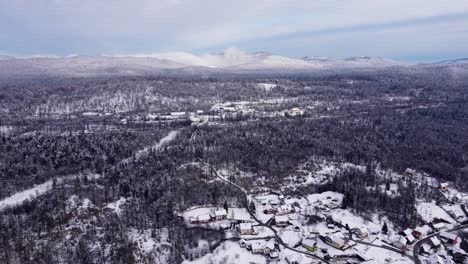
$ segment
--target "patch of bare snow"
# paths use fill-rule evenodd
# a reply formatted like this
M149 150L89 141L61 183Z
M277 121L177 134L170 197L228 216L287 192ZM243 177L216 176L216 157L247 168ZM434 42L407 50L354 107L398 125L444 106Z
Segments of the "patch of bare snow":
M121 207L125 202L126 204L127 199L123 197L122 196L119 200L109 203L105 207L110 209L118 215L121 215L123 209Z

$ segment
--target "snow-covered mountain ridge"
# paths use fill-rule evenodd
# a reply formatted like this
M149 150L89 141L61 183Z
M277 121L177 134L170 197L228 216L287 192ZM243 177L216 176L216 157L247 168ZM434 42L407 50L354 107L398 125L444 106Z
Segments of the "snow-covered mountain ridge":
M207 71L224 72L273 70L278 71L303 71L326 70L367 69L382 69L392 67L410 67L418 64L377 57L326 58L322 57L309 57L295 58L276 55L265 52L248 53L231 47L222 52L215 53L195 54L184 52L173 52L146 54L129 54L92 56L72 55L60 57L54 56L40 56L22 57L0 56L0 76L56 75L63 76L116 75L139 75L152 74L176 70L180 70L193 73Z

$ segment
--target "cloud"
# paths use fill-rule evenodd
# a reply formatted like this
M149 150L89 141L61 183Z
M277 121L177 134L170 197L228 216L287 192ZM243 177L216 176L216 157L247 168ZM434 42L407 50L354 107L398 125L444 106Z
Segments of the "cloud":
M429 35L433 32L428 25L436 25L445 24L448 29L457 24L466 23L465 17L468 13L468 1L415 0L394 0L390 1L370 0L244 0L230 1L208 0L37 0L0 0L0 31L3 35L1 49L17 53L129 53L183 50L187 51L216 49L231 45L253 48L277 44L282 47L280 52L287 55L293 53L292 47L297 45L298 39L306 39L314 46L313 38L335 40L341 37L359 42L348 35L351 31L363 36L365 32L386 32L390 34L393 29L406 27L419 28L426 26L427 32L415 32L423 39L430 39ZM390 46L383 43L382 50L387 50ZM398 38L399 31L394 31L394 37ZM454 33L448 39L452 40L456 37ZM329 43L332 47L341 43ZM307 55L315 50L309 49ZM467 42L458 44L467 46Z

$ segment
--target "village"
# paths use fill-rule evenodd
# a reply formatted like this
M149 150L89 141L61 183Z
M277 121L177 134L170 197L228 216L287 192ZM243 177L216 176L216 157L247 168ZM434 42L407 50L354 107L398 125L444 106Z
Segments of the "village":
M367 219L355 214L348 209L342 209L343 194L332 192L315 193L302 197L290 196L274 190L261 193L251 193L247 194L248 202L247 208L223 206L200 206L186 210L181 215L188 228L200 227L217 230L224 230L226 242L230 249L220 252L216 250L210 257L216 260L216 255L229 255L231 251L241 255L250 254L256 261L250 263L279 263L298 264L321 263L416 263L439 264L462 263L458 260L466 258L467 253L460 246L463 240L457 233L468 226L467 215L464 206L467 196L458 192L447 183L441 183L438 188L448 197L459 202L443 208L431 203L421 203L419 207L425 223L412 229L400 230L384 217Z

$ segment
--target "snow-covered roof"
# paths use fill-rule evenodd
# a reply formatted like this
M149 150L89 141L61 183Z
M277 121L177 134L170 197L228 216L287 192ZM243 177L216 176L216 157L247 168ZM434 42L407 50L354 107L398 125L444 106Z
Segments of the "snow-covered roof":
M329 238L334 242L340 245L344 245L345 243L344 236L341 232L337 232L337 233L332 234Z
M251 246L253 252L254 251L259 250L263 250L264 248L264 243L261 241L257 241L253 242Z
M210 214L205 214L198 216L198 220L201 221L206 221L211 219L211 218Z
M424 226L419 226L415 228L415 232L416 231L422 234L423 235L427 235L431 230L430 226L428 225L422 225Z
M226 210L224 209L219 209L215 211L215 215L218 216L226 216L227 214Z
M406 236L406 238L410 244L411 243L414 242L416 240L414 236L411 234L410 234Z
M252 228L252 224L250 223L241 223L239 226L240 229L243 230L251 230Z
M399 236L398 241L399 242L403 245L406 245L408 242L406 238L402 236Z
M404 230L403 233L407 236L412 234L412 230L408 228L409 229Z
M275 218L275 222L285 222L289 221L289 218L287 216L283 215L276 215Z
M433 225L435 227L433 228L439 229L444 228L446 226L445 223L444 223L440 222L442 223L437 223Z
M423 251L426 252L430 252L428 251L432 248L431 247L429 244L425 243L423 243L422 246Z
M455 240L457 239L457 235L456 235L452 233L445 232L441 232L440 235L440 237L451 240Z
M278 209L278 213L287 213L293 211L293 207L291 205L287 204L283 205L281 205Z
M259 250L263 250L267 248L271 250L274 250L275 248L275 244L273 240L271 239L267 241L263 240L254 241L252 244L252 250L254 251Z
M441 242L440 241L436 236L434 236L430 238L431 243L435 246L441 245L440 244Z

